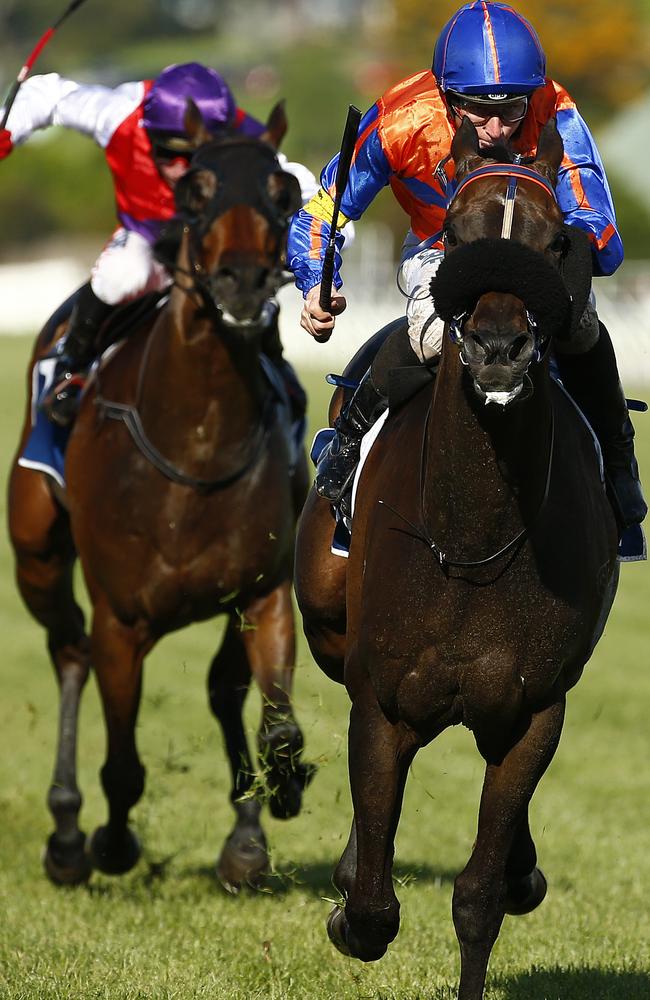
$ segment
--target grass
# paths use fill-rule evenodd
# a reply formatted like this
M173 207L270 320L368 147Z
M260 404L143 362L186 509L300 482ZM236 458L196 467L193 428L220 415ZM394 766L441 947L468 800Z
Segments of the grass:
M451 730L415 759L397 840L396 873L403 920L399 936L382 962L367 966L341 957L327 941L324 924L334 894L329 877L343 849L350 821L345 745L348 698L315 668L303 642L300 647L295 702L305 732L308 758L320 764L301 816L285 824L264 816L275 868L266 891L227 897L213 878L214 861L234 819L228 801L228 774L217 726L207 707L205 673L219 636L218 623L201 624L166 638L148 659L138 734L141 754L147 769L147 789L132 817L145 851L137 869L118 880L95 874L87 887L63 891L47 883L39 856L51 826L44 799L52 772L57 696L41 633L22 607L15 591L10 553L4 536L0 541L0 626L4 648L0 713L3 752L0 756L0 908L0 995L14 1000L286 1000L450 1000L455 996L459 957L449 909L453 882L472 848L482 768L467 731ZM485 1000L640 1000L650 995L650 865L647 846L650 823L648 616L650 577L647 563L623 567L621 585L609 626L579 686L571 693L562 744L533 801L532 819L542 865L550 882L544 906L528 917L506 920L492 959ZM81 818L87 832L105 819L105 806L96 774L103 760L104 734L97 694L91 680L82 705L79 777L85 799ZM18 436L28 339L6 338L1 340L0 431L5 471ZM641 466L650 469L650 417L637 418ZM321 421L328 390L312 378L314 419ZM259 715L259 696L252 693L246 719L253 734Z

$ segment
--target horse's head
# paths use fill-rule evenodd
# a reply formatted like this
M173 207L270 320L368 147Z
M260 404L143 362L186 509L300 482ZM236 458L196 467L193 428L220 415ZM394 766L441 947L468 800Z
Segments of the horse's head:
M259 139L232 136L215 140L204 130L197 108L189 106L185 126L198 147L186 174L179 182L175 191L177 207L186 224L182 249L193 285L208 306L215 309L225 324L237 326L254 326L259 324L264 304L284 282L284 256L289 218L302 204L298 180L280 167L276 152L287 126L282 104L271 112L266 131Z
M457 187L448 209L444 230L446 257L431 285L438 313L449 323L450 336L461 346L461 358L469 367L475 388L481 397L504 405L519 396L529 364L541 357L551 336L561 336L566 329L569 299L557 269L566 246L562 214L553 191L563 153L563 143L553 120L543 128L535 160L524 167L506 155L481 156L475 127L465 118L452 143L452 153L456 166Z

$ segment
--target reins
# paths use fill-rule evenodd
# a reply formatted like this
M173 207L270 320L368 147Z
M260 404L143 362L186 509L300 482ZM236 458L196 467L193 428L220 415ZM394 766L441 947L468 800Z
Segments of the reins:
M433 400L430 400L426 415L421 444L419 486L420 528L385 500L379 500L378 503L386 507L412 529L410 536L424 542L436 557L438 564L444 575L448 578L450 568L465 569L485 567L516 548L518 544L523 542L533 529L547 501L550 487L555 435L555 417L554 408L551 401L551 415L547 470L543 495L530 523L522 528L516 536L495 552L488 556L477 560L464 560L450 559L442 548L431 536L426 528L424 516L424 488L428 433Z
M271 392L266 394L260 419L257 424L247 458L234 472L210 479L190 475L171 462L151 441L144 427L139 409L143 379L153 340L153 334L148 338L139 366L135 404L127 404L105 399L101 394L98 374L95 404L105 418L123 422L134 443L143 456L163 475L169 480L204 493L225 489L241 479L258 462L273 422L274 403ZM267 300L257 318L243 321L238 320L222 307L215 294L212 277L198 260L197 247L198 236L188 220L183 228L188 240L189 269L170 261L168 266L174 275L180 274L189 279L189 286L180 283L174 278L173 285L186 294L195 308L207 307L216 321L231 329L268 328L276 313L275 307ZM260 190L247 203L261 211L275 230L285 229L286 225L272 209ZM210 226L231 204L222 197L220 211L196 221L194 225ZM274 287L283 283L277 280L283 273L283 267L279 266L270 271ZM277 163L276 155L263 147L264 154ZM251 144L243 141L230 143L230 147Z

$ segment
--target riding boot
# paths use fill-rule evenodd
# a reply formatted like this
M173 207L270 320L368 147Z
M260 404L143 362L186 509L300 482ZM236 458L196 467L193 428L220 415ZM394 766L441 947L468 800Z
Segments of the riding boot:
M279 308L275 302L276 313L273 321L262 336L262 350L279 372L286 390L291 410L292 421L296 423L305 419L307 404L307 395L291 363L284 357L282 344L279 332L278 321Z
M584 354L572 355L557 353L556 358L562 382L588 419L601 445L609 495L621 529L642 522L648 512L639 479L639 473L633 445L634 431L628 412L624 393L620 383L614 351L608 331L599 320L599 338L595 345Z
M104 321L112 310L113 306L106 304L96 296L88 282L80 290L70 317L67 334L62 344L62 352L58 355L53 376L52 387L41 403L41 407L52 421L61 426L67 426L75 416L85 381L86 371L95 356L95 343L97 335Z
M315 484L317 493L338 507L345 517L351 516L351 492L354 476L359 460L361 439L387 407L387 398L378 390L373 382L369 368L349 401L344 405L334 423L336 434L319 459Z

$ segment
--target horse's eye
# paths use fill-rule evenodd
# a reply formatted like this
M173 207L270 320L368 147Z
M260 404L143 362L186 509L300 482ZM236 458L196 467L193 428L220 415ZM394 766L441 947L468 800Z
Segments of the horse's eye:
M443 231L443 238L446 245L450 247L458 246L458 240L452 226L446 226Z
M558 232L550 244L548 249L553 253L559 254L564 252L567 246L567 238L563 232Z

